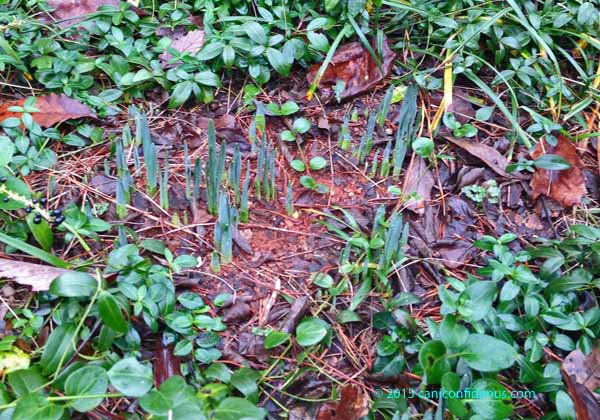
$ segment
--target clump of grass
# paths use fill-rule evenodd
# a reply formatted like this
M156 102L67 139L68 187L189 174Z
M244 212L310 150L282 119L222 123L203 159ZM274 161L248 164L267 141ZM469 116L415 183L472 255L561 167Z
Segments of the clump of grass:
M342 125L338 134L338 147L342 150L346 151L350 149L351 139L349 127L350 118L348 114L346 114L343 121Z
M238 143L234 148L233 156L229 170L229 185L233 188L234 194L235 203L239 204L241 196L240 186L240 182L242 166L241 155Z
M372 179L373 178L377 175L378 166L379 162L379 157L380 151L381 150L377 149L373 157L373 158L369 175Z
M404 99L400 108L394 149L393 156L393 176L396 177L400 174L407 150L407 144L410 144L411 138L414 134L414 123L416 118L417 110L416 102L418 90L416 85L411 85L406 90Z
M127 206L129 204L127 192L129 188L126 178L119 178L116 183L116 214L119 219L123 219L127 216L128 212Z
M189 154L189 150L187 142L184 142L184 163L185 185L185 196L188 201L192 199L192 167L191 160Z
M292 216L294 214L293 195L292 183L288 182L286 190L286 199L285 201L286 205L286 209L288 216Z
M169 183L169 156L167 150L165 150L164 159L164 163L163 172L160 181L159 196L159 200L161 208L168 212L170 207L168 191Z
M271 201L275 199L275 187L276 173L275 169L276 151L270 148L266 140L266 136L263 135L258 155L257 164L257 173L255 179L255 193L259 201L263 196L267 201Z
M240 222L247 223L249 219L249 211L248 200L250 181L250 176L251 172L250 168L250 164L248 163L242 187L240 202Z
M390 85L382 102L377 115L377 124L382 128L384 127L393 97L395 87L394 85Z
M152 140L147 118L146 114L134 108L134 110L130 109L130 113L133 113L135 118L136 130L136 139L135 144L142 144L143 159L146 169L146 191L149 196L154 196L158 190L159 166L156 146Z
M389 176L390 170L390 159L392 144L391 142L388 142L383 152L380 173L380 177L384 178Z
M217 257L213 255L213 259L218 258L220 255L220 263L227 264L232 261L233 241L233 235L237 228L238 216L237 209L230 204L228 195L225 191L221 191L219 198L219 203L217 220L215 224L214 233L214 245L217 252Z
M115 141L115 158L117 178L116 191L116 210L117 216L121 219L125 218L128 213L127 207L130 203L131 199L131 190L134 182L128 167L124 150L124 143L131 140L131 133L127 124L123 131L123 137Z
M196 205L200 197L200 186L202 182L202 164L200 158L196 158L194 165L193 179L192 198L194 205Z
M216 133L213 119L210 120L208 126L208 158L205 165L207 200L207 209L210 214L217 214L219 203L219 196L225 163L225 144L223 143L220 154L217 152Z

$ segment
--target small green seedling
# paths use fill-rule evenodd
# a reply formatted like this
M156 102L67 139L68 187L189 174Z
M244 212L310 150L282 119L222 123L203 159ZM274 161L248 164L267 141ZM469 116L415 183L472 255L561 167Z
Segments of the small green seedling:
M293 124L291 130L285 130L280 133L280 136L283 141L289 142L293 142L301 139L301 135L307 132L311 128L311 123L306 119L301 117L296 119Z
M291 115L295 113L300 109L298 105L293 101L288 101L283 104L279 105L275 103L271 103L266 105L265 110L266 115L275 116L287 116Z
M452 130L452 134L456 137L464 137L471 138L475 136L478 131L476 127L470 124L461 124L455 117L453 113L445 113L443 118L443 122L446 127Z
M325 194L329 192L329 188L326 185L318 183L310 176L305 175L300 178L300 182L304 187L312 190L321 194Z
M424 158L429 158L434 150L434 143L432 139L427 137L417 137L412 143L412 148L415 153L420 156Z
M498 203L500 195L500 189L497 184L495 180L489 180L480 185L471 185L463 187L462 191L468 198L477 203L483 203L484 200L486 200L490 203Z

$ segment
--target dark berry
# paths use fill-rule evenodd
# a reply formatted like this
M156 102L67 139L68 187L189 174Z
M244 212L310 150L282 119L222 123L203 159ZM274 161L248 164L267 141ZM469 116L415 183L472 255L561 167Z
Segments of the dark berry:
M32 202L33 204L37 204L38 202L38 200L37 199L33 199Z
M28 207L25 208L26 213L31 213L33 209L33 208L28 206Z
M2 176L1 178L0 176L0 183L3 183L7 182L7 178L6 176Z
M47 204L47 200L44 196L44 198L42 198L39 200L40 204L45 205Z
M4 203L8 203L10 200L10 198L8 197L4 197L3 200Z
M43 219L39 216L35 216L37 217L34 217L33 222L36 224L40 224L42 220Z
M61 224L65 220L64 216L58 216L60 217L56 217L55 221L54 221L57 226Z
M51 216L54 217L60 216L61 213L60 210L51 210L50 213Z
M4 34L4 38L8 40L10 40L12 38L12 34L9 32L5 32Z

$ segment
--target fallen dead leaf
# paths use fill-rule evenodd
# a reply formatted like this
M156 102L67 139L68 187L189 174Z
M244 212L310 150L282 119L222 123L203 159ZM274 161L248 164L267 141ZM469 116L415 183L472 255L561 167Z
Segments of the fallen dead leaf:
M159 339L156 345L154 353L153 372L154 370L154 382L156 387L159 388L162 383L172 376L181 375L180 366L180 359L173 355L173 346L163 346Z
M334 88L338 80L342 80L345 84L345 89L340 95L341 99L349 98L371 89L385 78L391 71L396 54L390 49L386 37L382 42L383 57L382 63L383 74L380 70L370 53L358 42L354 42L343 45L336 52L319 82L320 99L324 102L329 102L335 98ZM308 69L307 81L312 84L316 76L321 64L315 64ZM378 52L374 46L373 50Z
M326 403L320 407L315 420L332 420L336 419L351 420L358 420L367 414L369 405L368 399L365 393L358 387L353 385L342 387L341 392L341 399L337 402Z
M31 114L35 122L45 128L50 127L58 123L73 119L87 117L91 117L95 118L96 116L88 107L80 102L65 95L60 95L52 94L47 96L41 96L36 98L35 107L40 111ZM7 102L0 105L0 120L12 117L20 118L21 113L9 111L10 107L23 105L26 99L22 99L17 101Z
M230 142L247 142L245 134L239 125L235 117L230 114L224 114L214 119L214 121L217 138L224 139ZM202 130L207 130L209 121L209 118L198 116L196 122L196 126Z
M63 274L72 271L54 267L29 263L21 261L4 259L0 259L0 278L8 279L16 282L22 285L31 286L33 291L47 291L52 281L59 276Z
M513 178L521 178L521 176L517 174L509 174L505 171L509 161L493 147L473 141L469 141L458 139L451 137L444 137L444 138L482 161L495 172L504 177Z
M457 120L462 124L466 123L475 117L475 110L473 106L466 98L468 98L470 94L468 90L458 87L454 87L452 94L452 102L446 112L452 112ZM443 92L433 92L430 97L430 101L432 105L439 106L443 97ZM442 126L441 129L446 128Z
M222 320L226 323L229 323L239 321L244 321L248 319L252 315L252 311L251 306L244 302L236 302L230 307L226 310Z
M54 9L50 14L51 17L58 22L59 26L64 27L70 26L83 20L85 15L92 13L98 10L98 8L105 5L118 7L120 2L117 0L48 0L47 2L50 7Z
M552 146L544 140L539 142L531 154L532 159L536 159L545 154L554 154L560 156L570 163L571 167L565 170L558 171L554 170L537 169L531 180L531 185L533 192L533 197L536 198L543 194L551 198L566 208L580 203L581 199L587 192L585 184L585 179L581 170L585 166L578 155L576 146L564 136L559 135L556 146Z
M406 208L417 214L423 214L425 210L425 203L431 199L431 193L434 183L434 179L432 173L427 168L427 163L422 157L415 155L414 161L412 163L407 172L404 184L403 192L405 195L415 192L418 196L418 198L410 198L405 205Z
M196 29L191 31L184 35L180 37L173 39L171 46L174 49L180 52L194 54L200 51L203 45L204 41L204 31L200 29ZM162 61L163 67L168 66L168 61L172 59L172 55L168 52L164 51L159 57Z
M565 358L561 368L569 393L573 399L578 420L591 420L600 418L600 405L597 400L598 396L595 392L600 386L600 351L598 347L594 347L593 351L587 356L578 349L572 352Z

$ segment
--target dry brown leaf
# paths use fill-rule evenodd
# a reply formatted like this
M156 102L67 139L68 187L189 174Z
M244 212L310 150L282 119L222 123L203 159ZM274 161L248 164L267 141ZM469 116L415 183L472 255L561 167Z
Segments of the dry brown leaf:
M47 0L48 5L54 9L50 14L58 23L62 27L66 27L83 20L84 16L97 11L99 7L107 5L118 7L119 5L119 0Z
M514 174L509 174L505 171L509 161L494 148L477 142L458 139L451 137L445 137L445 139L451 142L482 161L495 172L502 176L507 177L518 178L521 176Z
M358 420L368 413L369 404L367 395L358 387L353 385L342 387L341 392L341 399L337 402L326 403L320 407L315 420Z
M87 117L96 117L96 115L85 105L80 102L65 95L50 94L52 95L37 97L34 107L40 111L31 114L36 123L45 128L50 127L58 123L73 119ZM0 120L12 117L20 118L22 113L10 112L9 108L15 106L22 106L26 99L0 104Z
M562 365L562 373L568 388L569 393L573 399L578 420L591 420L600 418L600 407L595 390L600 388L600 351L598 347L594 347L593 351L587 356L578 349L570 353L565 359Z
M65 273L73 271L42 265L29 263L21 261L4 259L0 259L0 278L12 280L22 285L31 286L33 291L47 291L52 281L59 276Z
M416 198L411 198L405 205L406 208L417 214L423 214L425 210L425 203L431 199L431 193L434 183L434 179L432 173L427 168L427 164L422 157L415 155L415 158L408 170L405 178L403 193L406 195L414 192L420 197Z
M154 383L157 388L170 377L173 376L181 375L180 366L181 360L173 354L173 345L165 346L159 340L156 344L154 355L153 369L154 375Z
M345 81L345 89L340 96L343 100L369 90L383 80L391 71L396 54L390 49L386 38L384 38L382 49L383 57L382 64L383 74L380 70L372 56L359 42L354 42L343 45L336 52L319 82L320 99L324 102L329 102L335 98L334 88L338 80ZM315 64L308 69L307 81L312 84L321 65ZM377 52L377 48L373 47L373 51Z
M184 35L173 40L171 46L174 49L180 52L185 53L195 54L200 51L203 45L204 41L204 31L199 29L191 31ZM172 57L171 53L165 52L160 55L160 58L163 62L163 66L167 65L167 63Z
M457 121L458 121L462 124L466 123L475 117L475 110L473 105L467 99L470 95L469 91L460 87L454 87L452 93L452 102L446 111L453 113ZM443 96L443 92L436 91L430 94L430 99L431 105L440 106ZM444 125L439 129L444 129L448 130Z
M532 159L536 159L545 154L554 154L560 156L570 163L571 167L565 170L558 171L554 170L537 169L531 180L531 185L533 192L533 197L536 198L543 194L551 198L566 208L580 203L581 199L587 192L584 175L581 170L584 166L583 162L578 155L576 146L564 136L559 135L556 146L552 146L544 140L539 142L531 154Z

